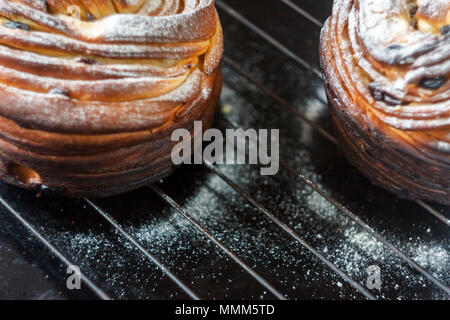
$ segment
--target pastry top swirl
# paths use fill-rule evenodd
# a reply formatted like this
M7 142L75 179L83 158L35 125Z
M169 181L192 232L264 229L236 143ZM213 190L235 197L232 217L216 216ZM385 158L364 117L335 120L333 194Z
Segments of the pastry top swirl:
M335 66L327 75L329 83L337 82L341 83L337 91L340 96L347 97L349 108L348 112L362 119L367 126L388 136L393 136L406 148L420 151L427 160L450 163L450 84L448 80L450 72L450 0L335 0L332 17L328 21L323 31L330 43L332 61Z
M0 121L3 131L2 135L10 140L13 134L10 120L27 129L36 130L57 134L106 135L139 132L156 128L175 122L177 117L187 112L194 102L211 91L211 85L204 87L202 83L204 76L213 74L219 67L223 49L221 28L212 0L0 0Z

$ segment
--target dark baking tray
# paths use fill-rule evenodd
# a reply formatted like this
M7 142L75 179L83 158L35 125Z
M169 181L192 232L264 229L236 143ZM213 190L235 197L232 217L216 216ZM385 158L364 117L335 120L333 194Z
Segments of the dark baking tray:
M290 299L449 299L449 207L400 199L374 186L347 162L334 142L318 64L318 48L320 25L331 12L331 0L263 1L216 0L225 32L224 87L215 127L222 128L280 128L280 154L283 164L278 175L273 177L261 177L257 166L234 165L210 167L203 165L181 167L175 174L155 185L158 192L149 187L119 196L89 202L84 199L69 200L50 196L36 197L35 193L0 184L2 229L15 238L27 253L14 271L10 253L0 252L4 272L0 281L0 298L18 297L12 288L18 285L32 294L24 297L41 298L182 299L187 298L218 299L271 299L283 296ZM81 291L76 292L65 289L66 263L79 265L85 277ZM372 265L381 267L381 290L366 289L367 268ZM19 272L29 280L27 285L16 279ZM42 282L41 276L51 274L52 281ZM4 236L0 243L12 243ZM39 267L37 272L26 264Z

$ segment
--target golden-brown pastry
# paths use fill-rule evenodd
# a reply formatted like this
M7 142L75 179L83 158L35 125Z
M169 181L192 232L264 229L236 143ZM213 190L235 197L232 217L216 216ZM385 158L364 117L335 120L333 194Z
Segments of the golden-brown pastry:
M320 53L332 118L342 147L350 161L375 183L406 198L430 200L450 205L450 84L448 80L450 71L450 0L335 0L332 15L322 30Z
M204 129L211 125L221 86L220 64L223 47L222 29L212 0L0 0L0 178L9 183L37 190L57 192L69 196L105 196L132 190L172 173L171 151L175 143L171 141L171 133L178 128L188 128L192 133L194 120L202 120Z

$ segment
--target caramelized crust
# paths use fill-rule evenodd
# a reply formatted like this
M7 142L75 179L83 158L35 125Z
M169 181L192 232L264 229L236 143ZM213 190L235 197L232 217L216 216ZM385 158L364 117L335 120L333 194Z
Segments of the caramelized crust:
M223 48L222 29L212 0L0 0L0 178L6 182L37 190L58 192L68 196L105 196L131 190L150 183L173 172L171 152L175 142L171 142L171 133L178 128L188 128L192 133L194 120L202 120L205 129L211 125L222 82L220 64Z
M450 0L350 0L335 0L332 15L322 30L321 41L321 61L333 120L343 149L350 161L375 183L406 198L431 200L450 205L450 84L448 80L450 71Z

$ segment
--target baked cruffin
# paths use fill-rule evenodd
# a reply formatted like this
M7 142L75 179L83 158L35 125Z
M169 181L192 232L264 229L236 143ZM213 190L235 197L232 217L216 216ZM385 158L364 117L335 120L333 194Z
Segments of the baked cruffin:
M189 129L193 135L194 121L203 121L204 130L211 125L220 93L222 79L220 65L223 48L222 31L213 0L0 0L0 176L3 181L34 190L61 193L68 196L105 196L120 193L138 188L170 174L174 168L171 159L171 152L176 142L171 141L172 132L179 128Z
M450 84L448 80L450 69L450 0L335 0L332 15L325 24L321 35L320 56L333 123L336 129L338 139L348 159L375 183L405 198L430 200L450 205Z

